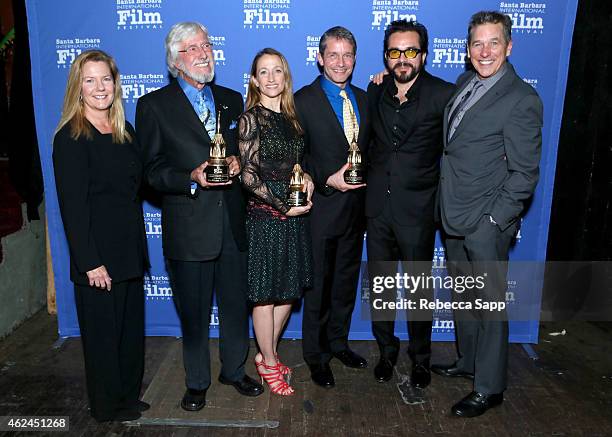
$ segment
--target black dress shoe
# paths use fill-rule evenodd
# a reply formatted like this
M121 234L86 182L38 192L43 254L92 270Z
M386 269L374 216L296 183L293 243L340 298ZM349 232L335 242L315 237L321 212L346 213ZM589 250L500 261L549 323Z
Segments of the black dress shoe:
M335 386L335 382L334 377L329 364L325 363L320 365L309 365L311 373L311 378L314 383L324 388L331 388Z
M412 369L411 378L411 385L416 388L420 389L424 389L430 384L431 380L431 376L430 371L427 365L423 364L415 364Z
M185 393L183 397L181 402L181 406L184 410L189 411L199 411L205 406L206 402L205 398L206 394L206 390L202 390L190 389L188 388Z
M381 357L378 363L374 369L374 376L377 382L385 382L390 380L393 374L394 362L386 358Z
M150 409L150 404L140 400L137 400L135 403L135 409L140 412L142 412L146 411Z
M456 363L451 365L437 365L435 364L431 366L431 371L439 375L447 377L462 377L473 380L474 378L474 374L465 371L457 367Z
M333 356L340 360L345 366L352 368L367 368L368 364L366 360L362 357L351 350L347 349L333 354Z
M252 378L247 375L245 375L240 379L236 381L232 381L220 375L218 379L220 383L227 385L231 385L241 394L247 396L255 397L261 395L264 390L262 385Z
M464 417L474 417L482 415L489 409L501 404L503 401L503 393L493 394L485 394L477 392L472 392L452 407L451 411L453 415Z

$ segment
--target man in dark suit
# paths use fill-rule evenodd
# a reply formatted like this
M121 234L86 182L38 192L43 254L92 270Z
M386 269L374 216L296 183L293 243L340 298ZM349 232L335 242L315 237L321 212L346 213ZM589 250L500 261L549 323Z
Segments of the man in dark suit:
M403 261L404 272L414 275L430 275L435 236L434 213L435 197L439 179L439 161L442 151L442 120L444 109L454 90L453 85L429 74L424 68L428 50L428 33L424 25L413 21L399 20L391 23L385 31L384 54L387 69L391 74L386 76L381 84L370 83L368 90L373 135L369 155L368 185L366 192L367 244L369 272L372 284L374 277L396 276L398 260ZM432 311L411 312L408 325L410 340L408 351L412 361L411 384L418 388L424 388L430 383L431 327ZM381 297L373 293L370 297L372 308L372 329L380 350L380 360L374 370L375 379L380 382L388 381L392 376L399 350L399 340L394 334L395 310L380 312L380 305L373 300ZM383 301L396 301L396 286L384 293ZM417 294L410 293L407 297L421 295L427 299L426 290L421 289Z
M468 29L468 48L470 61L475 71L469 71L458 78L457 91L445 109L444 128L445 144L442 162L439 194L441 217L446 237L448 269L452 276L484 275L486 282L482 292L487 300L505 300L508 253L527 200L533 193L538 180L543 112L541 100L533 88L522 81L506 59L512 51L511 29L512 23L509 17L497 12L478 12L472 16ZM490 312L482 311L455 312L458 361L450 366L432 366L432 371L445 376L460 376L474 378L474 391L452 407L452 413L457 416L476 417L502 402L507 378L508 324L504 317L494 317ZM465 291L452 297L473 302L474 295Z
M364 91L349 84L355 63L356 41L351 32L342 27L333 27L325 32L320 39L318 59L323 74L295 94L296 107L301 125L305 132L306 153L305 158L306 169L312 176L316 187L311 214L314 268L314 287L305 294L302 329L304 358L310 369L313 382L324 387L333 387L335 383L329 363L333 355L350 368L367 368L367 361L349 348L348 341L351 316L354 308L363 242L364 224L363 208L364 196L363 184L349 185L342 179L347 166L349 143L355 138L364 157L367 150L369 124L366 95Z
M214 75L214 59L206 28L199 23L185 22L173 25L166 39L167 64L170 72L176 79L166 86L139 99L136 114L136 124L139 141L144 151L146 180L154 188L163 193L162 214L163 248L183 335L183 353L187 389L181 403L184 410L197 411L205 405L205 395L211 379L208 339L211 299L214 288L219 307L221 371L219 382L234 385L241 394L255 397L263 392L263 387L244 373L244 364L248 354L248 314L246 296L246 251L245 208L239 181L232 179L226 183L207 183L204 172L209 156L211 141L218 127L226 142L230 176L235 176L240 172L236 139L235 121L243 110L242 96L235 91L210 83Z

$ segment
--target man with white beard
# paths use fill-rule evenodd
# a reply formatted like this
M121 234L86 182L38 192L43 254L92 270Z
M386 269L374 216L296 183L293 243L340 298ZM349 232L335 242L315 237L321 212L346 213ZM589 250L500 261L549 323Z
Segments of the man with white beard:
M256 396L263 392L263 386L245 374L244 365L249 349L246 285L247 243L245 225L245 206L240 184L236 177L240 171L236 138L236 121L243 110L243 100L238 92L211 83L214 76L214 57L207 30L203 25L193 22L184 22L173 25L165 40L167 66L174 79L170 84L139 99L136 112L136 131L145 161L145 178L149 185L162 194L163 249L183 336L183 356L187 389L180 405L187 411L197 411L204 407L206 392L210 384L209 323L213 289L219 308L221 373L218 378L221 383L232 385L243 395ZM210 143L218 129L226 141L230 180L225 183L208 183L204 172L210 155Z

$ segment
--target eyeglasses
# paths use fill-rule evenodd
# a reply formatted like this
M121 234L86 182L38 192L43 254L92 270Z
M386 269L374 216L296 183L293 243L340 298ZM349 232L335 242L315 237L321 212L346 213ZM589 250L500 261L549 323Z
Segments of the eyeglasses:
M213 45L212 43L208 42L207 43L203 43L199 45L192 45L183 50L178 50L179 53L186 53L190 55L194 55L200 52L201 51L207 51L212 49Z
M403 53L406 58L411 59L415 58L418 54L422 52L422 50L417 48L409 48L402 50L395 48L391 48L386 51L388 58L393 59L399 59Z

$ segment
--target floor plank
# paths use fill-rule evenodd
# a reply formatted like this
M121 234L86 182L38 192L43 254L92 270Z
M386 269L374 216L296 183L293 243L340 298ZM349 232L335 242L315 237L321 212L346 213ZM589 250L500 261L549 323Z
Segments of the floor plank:
M370 364L368 369L348 369L334 359L331 364L337 383L335 388L326 390L314 385L302 360L300 341L284 341L279 348L283 361L294 368L292 382L297 394L289 397L272 396L267 388L262 396L255 398L240 396L235 390L216 381L220 369L217 340L211 340L213 380L207 394L207 406L198 413L187 413L178 406L185 388L180 339L164 337L147 337L143 396L153 407L142 417L148 422L139 425L99 424L89 417L86 404L81 344L79 339L68 339L58 348L52 347L57 339L56 317L40 312L0 343L0 415L70 415L70 435L187 436L199 435L228 436L282 436L324 435L345 436L457 435L486 436L539 436L548 435L605 436L612 434L612 324L569 323L541 324L541 343L533 347L539 359L531 359L520 345L510 345L509 386L502 405L481 417L469 420L452 418L449 413L451 405L471 390L471 381L460 379L445 379L433 374L432 385L422 392L409 387L410 362L403 346L393 380L380 385L371 375L379 353L374 342L352 341L352 348L367 358ZM452 343L435 343L433 362L449 362L454 359L455 349ZM256 348L252 341L246 373L256 376L252 359ZM566 328L567 335L554 337L547 334ZM177 425L151 425L164 420L173 420ZM245 427L265 423L276 427Z

